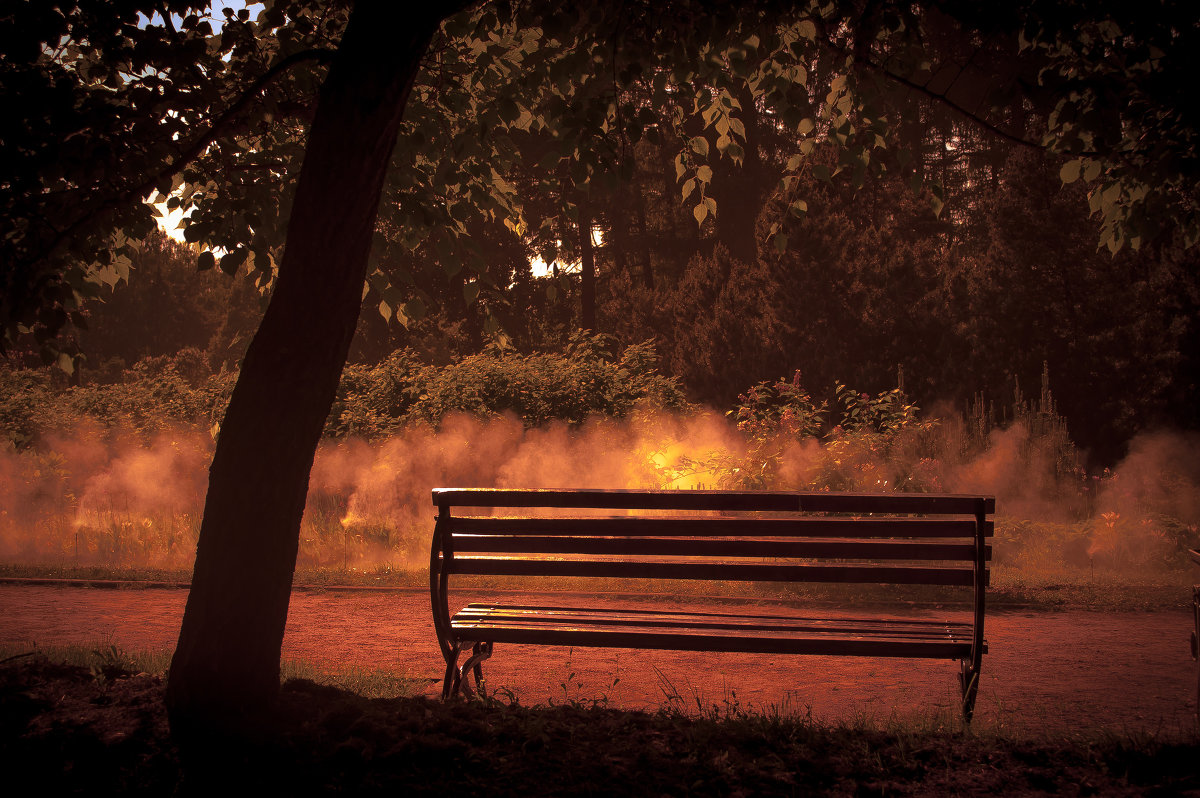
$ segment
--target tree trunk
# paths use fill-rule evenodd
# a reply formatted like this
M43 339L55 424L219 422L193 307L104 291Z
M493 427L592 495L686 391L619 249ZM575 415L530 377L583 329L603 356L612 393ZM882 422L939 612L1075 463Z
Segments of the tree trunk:
M647 291L652 293L655 289L655 276L652 263L649 243L650 237L647 227L646 210L646 198L639 185L634 187L637 192L637 200L635 205L637 217L638 241L642 267L643 284Z
M596 277L592 231L592 219L585 201L581 201L578 206L581 258L581 318L580 325L582 329L596 332Z
M249 727L278 694L280 656L310 470L355 329L380 194L404 108L421 57L446 12L432 4L409 6L382 0L358 0L320 95L287 232L286 249L273 297L247 353L225 417L212 464L191 589L168 679L167 703L173 731L237 730Z

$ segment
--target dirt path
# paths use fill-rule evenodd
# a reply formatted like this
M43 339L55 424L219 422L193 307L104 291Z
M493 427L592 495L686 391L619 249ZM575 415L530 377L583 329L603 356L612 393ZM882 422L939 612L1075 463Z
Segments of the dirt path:
M742 707L779 707L812 714L819 719L953 717L957 711L956 662L815 657L765 657L752 655L501 646L486 666L490 688L510 688L524 704L607 697L610 706L653 709L678 694L687 709L737 701ZM1186 612L1104 614L1073 612L995 612L988 617L989 656L985 657L977 715L980 726L1054 735L1194 730L1196 676L1187 641L1192 617ZM298 592L293 595L283 655L340 668L348 666L397 669L426 680L430 695L438 692L444 665L435 643L427 593L416 591L376 593ZM187 592L167 589L116 590L0 585L0 641L47 645L108 640L127 649L170 649L174 644ZM509 594L504 601L533 599Z

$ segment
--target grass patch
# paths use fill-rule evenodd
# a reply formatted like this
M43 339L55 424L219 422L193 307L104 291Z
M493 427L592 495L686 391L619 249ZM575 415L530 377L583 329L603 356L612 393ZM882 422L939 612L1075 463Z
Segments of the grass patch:
M369 699L387 699L420 695L426 683L425 679L413 676L407 672L399 672L383 668L366 668L352 667L335 671L321 667L309 661L284 659L281 663L281 683L297 680L301 680L345 690Z
M88 670L97 680L112 675L143 674L160 677L166 676L172 653L166 650L146 651L127 651L115 645L109 639L87 644L42 646L34 644L0 643L0 662L14 662L27 659L36 661L41 660Z
M0 563L0 578L57 579L167 583L187 583L191 577L190 570L137 567L125 567L94 565L86 566L44 564L24 564Z
M1192 586L1197 580L1198 574L1181 571L1164 573L1153 577L1133 576L1104 571L1090 572L1081 569L1077 571L1041 572L997 566L992 573L992 583L988 592L989 606L1023 605L1044 609L1083 609L1110 612L1129 612L1191 608Z

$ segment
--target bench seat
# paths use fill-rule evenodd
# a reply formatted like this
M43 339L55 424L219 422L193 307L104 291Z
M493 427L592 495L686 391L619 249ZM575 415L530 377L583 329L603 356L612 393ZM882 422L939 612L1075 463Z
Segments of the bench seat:
M670 612L636 609L542 606L471 603L452 616L450 627L457 639L524 644L701 651L882 656L957 659L971 655L973 628L972 623L894 618L831 618L775 614L708 612Z

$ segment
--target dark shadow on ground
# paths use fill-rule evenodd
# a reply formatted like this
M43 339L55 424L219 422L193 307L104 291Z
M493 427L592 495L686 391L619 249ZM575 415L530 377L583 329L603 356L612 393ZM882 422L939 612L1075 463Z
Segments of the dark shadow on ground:
M1200 794L1200 743L1143 738L1081 741L1011 740L946 732L823 726L805 717L762 716L734 711L721 718L695 718L672 712L640 713L582 704L529 708L497 702L443 703L425 698L371 699L301 680L285 684L272 730L250 743L211 739L203 750L182 752L168 734L161 678L60 665L30 655L0 665L0 754L8 784L36 786L40 795L78 794L170 795L266 792L271 795L441 795L455 793L500 796L575 795L1012 794Z

